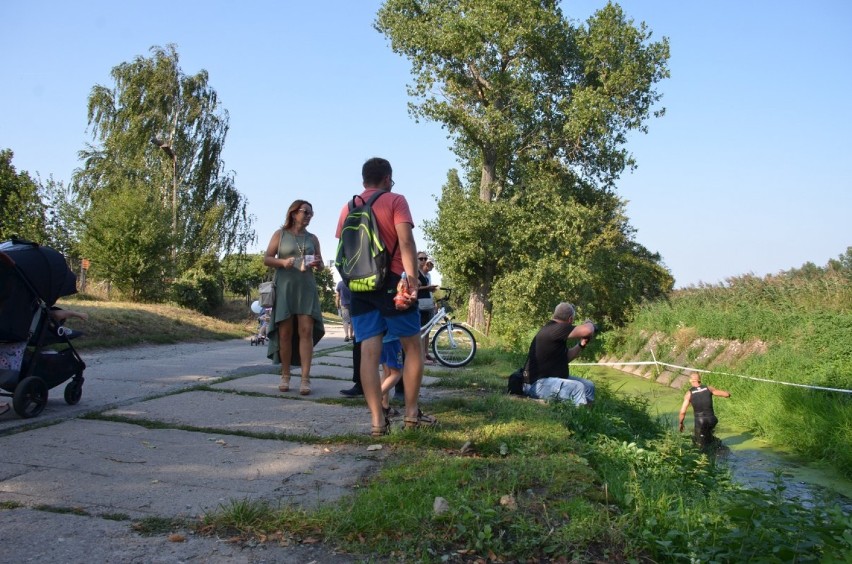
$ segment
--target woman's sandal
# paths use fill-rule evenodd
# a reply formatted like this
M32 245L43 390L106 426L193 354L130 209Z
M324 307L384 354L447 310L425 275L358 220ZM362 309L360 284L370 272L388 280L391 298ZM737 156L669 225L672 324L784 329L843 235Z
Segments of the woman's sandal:
M371 426L371 437L381 437L389 434L390 430L390 420L386 417L383 425L375 426L376 425Z
M281 380L278 388L280 392L288 392L289 390L290 381L291 375L287 374L281 376Z
M418 410L418 414L416 418L404 417L404 425L405 429L414 429L424 427L434 427L438 425L438 420L433 416L422 413L422 411Z

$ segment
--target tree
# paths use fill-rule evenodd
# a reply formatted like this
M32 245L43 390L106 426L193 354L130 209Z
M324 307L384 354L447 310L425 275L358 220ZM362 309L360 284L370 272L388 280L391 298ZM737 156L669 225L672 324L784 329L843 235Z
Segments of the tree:
M46 207L42 198L39 186L26 171L17 172L12 163L14 154L10 149L0 150L0 241L4 241L14 236L40 243L44 242L46 237L45 213Z
M411 114L417 119L434 120L446 126L464 171L465 189L461 178L449 181L439 203L438 219L430 227L440 265L470 288L468 321L486 330L492 309L492 292L499 277L517 270L506 262L532 251L518 247L503 228L522 203L537 200L548 210L561 209L573 200L576 208L597 211L601 223L620 229L621 248L629 250L632 233L625 221L616 221L621 204L611 193L621 173L635 164L624 147L629 131L645 131L652 104L660 98L653 86L667 75L668 41L652 42L644 24L635 27L618 6L610 3L582 25L573 25L564 18L555 0L387 0L378 13L375 27L390 39L392 49L410 59L415 82L409 87ZM527 192L544 189L559 200L523 199ZM543 222L539 228L560 217L552 213L527 214L527 218ZM638 249L637 260L655 261L655 255ZM579 241L566 240L563 246L574 249ZM556 184L547 188L542 177ZM444 212L456 218L446 222ZM450 208L466 211L449 213Z
M231 292L245 295L248 303L252 294L267 275L268 268L263 263L263 255L259 253L250 255L244 254L233 254L225 256L220 264L226 288Z
M41 184L40 188L46 208L45 228L46 236L45 244L62 253L69 262L74 262L81 257L79 246L85 212L85 207L70 187L50 177L46 183Z
M84 237L81 243L81 251L92 260L91 271L93 275L112 281L125 295L134 300L159 301L166 292L164 272L169 268L169 255L163 252L169 245L170 211L156 195L140 183L129 181L121 185L115 185L92 200Z
M95 85L88 100L88 120L96 143L79 152L85 166L75 174L76 189L92 206L91 213L112 209L111 205L96 205L99 199L114 201L114 195L132 185L147 195L143 199L150 212L168 211L170 221L165 231L169 236L162 248L150 248L150 262L158 264L172 254L172 267L164 272L173 276L190 269L204 256L244 249L256 237L251 227L253 219L247 212L247 202L236 189L232 172L225 172L221 156L229 124L228 112L221 108L216 92L208 83L208 74L204 70L190 76L183 73L175 46L169 44L166 48L152 47L152 57L140 57L112 68L113 88ZM110 223L93 217L90 221L101 221L102 226ZM101 247L89 244L90 251Z
M315 275L321 306L321 311L329 313L337 313L334 297L335 295L335 285L332 272L329 268L323 268L315 271Z

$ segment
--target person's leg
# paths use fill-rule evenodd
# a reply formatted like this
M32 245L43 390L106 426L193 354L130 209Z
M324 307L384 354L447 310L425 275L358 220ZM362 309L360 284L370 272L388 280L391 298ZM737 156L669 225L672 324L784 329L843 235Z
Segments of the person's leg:
M361 342L361 384L365 399L371 414L371 424L374 431L385 428L386 422L382 408L381 393L381 387L378 370L382 344L382 335L376 335Z
M342 319L344 332L345 340L353 340L353 334L351 320L350 311L348 306L341 306Z
M372 435L380 435L387 432L387 423L381 406L381 386L379 378L379 362L381 354L383 336L387 329L387 325L377 310L373 309L352 318L353 328L360 344L360 378L362 391L371 414Z
M382 398L382 406L386 417L390 417L390 415L398 415L398 412L394 409L392 414L389 402L390 391L402 379L402 373L400 369L385 364L383 368L383 374L381 386Z
M313 337L314 319L309 315L296 315L298 325L299 339L299 350L301 365L301 374L300 395L306 395L310 394L310 371L313 353Z
M427 364L434 364L434 361L431 357L429 353L429 334L425 334L421 339L422 344L423 356ZM425 325L431 320L432 316L432 311L419 311L421 327Z
M363 390L361 384L360 368L361 368L361 341L355 341L353 347L353 352L352 356L353 362L353 374L352 379L354 386L349 389L341 390L340 394L349 397L357 397L363 395Z
M422 382L424 360L422 354L421 342L418 334L400 338L405 355L405 362L403 367L402 376L404 384L405 410L404 415L406 421L417 421L419 416L419 408L418 404L420 387Z
M557 378L542 378L537 380L530 386L527 395L536 399L550 400L555 399L565 401L571 401L576 405L582 405L586 404L585 388L581 382Z
M580 383L584 386L586 405L591 406L595 399L595 384L590 380L581 377L575 376L570 376L569 380L581 382Z
M382 356L381 360L383 368L382 386L383 406L387 414L389 410L389 393L391 389L398 388L401 382L403 365L402 358L402 347L401 343L398 339L393 341L383 343Z
M292 343L293 321L292 317L281 321L278 325L279 355L281 363L281 382L279 385L279 391L284 392L289 391L289 386L291 374Z

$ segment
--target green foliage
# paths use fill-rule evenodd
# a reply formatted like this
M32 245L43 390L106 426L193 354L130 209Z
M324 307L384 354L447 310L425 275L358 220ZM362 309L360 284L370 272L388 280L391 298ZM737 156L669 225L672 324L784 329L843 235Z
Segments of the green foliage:
M90 215L104 214L101 200L113 198L115 193L130 184L169 211L170 221L165 232L169 234L174 259L169 269L162 272L163 277L179 274L193 267L200 257L209 254L218 255L245 248L255 237L244 197L236 190L232 173L225 172L221 156L228 127L228 113L221 107L215 90L209 86L206 70L188 76L180 69L176 48L170 45L165 48L153 47L151 58L138 57L129 63L123 63L112 69L114 88L97 85L93 88L88 101L89 124L96 142L79 153L85 164L75 177L77 190L84 202L91 205ZM103 263L103 257L92 255L91 259ZM148 257L154 262L159 262L159 254ZM103 217L92 220L104 223Z
M321 311L328 313L337 313L337 309L335 305L335 285L331 269L323 268L314 272L320 300Z
M539 177L528 191L511 200L487 204L463 188L455 175L451 173L438 205L438 219L426 225L426 232L437 244L436 256L448 278L467 287L477 284L481 265L486 263L496 280L490 293L494 308L492 330L512 347L525 350L531 335L552 313L554 305L569 298L578 306L579 315L609 326L623 324L637 303L659 297L672 288L672 278L660 264L660 256L652 254L632 240L619 200L613 197L601 198L591 204L582 204L582 189L555 175Z
M249 296L254 292L261 281L266 277L268 268L263 263L263 255L259 253L251 255L243 254L229 254L222 259L221 266L225 287L233 293Z
M42 185L43 200L47 208L46 213L46 238L44 244L53 248L62 253L70 263L74 263L81 258L79 247L84 226L85 207L72 189L68 186L49 178L47 182Z
M261 501L233 501L204 517L204 528L222 535L235 533L273 539L283 533L303 537L307 531L361 558L411 562L501 561L505 562L558 561L596 562L649 561L666 562L837 561L852 548L849 517L819 498L806 504L783 493L779 484L769 493L734 486L728 474L690 444L689 439L665 429L648 414L644 400L621 396L601 385L594 409L572 407L570 403L543 404L503 394L506 376L518 364L519 355L483 349L474 367L439 376L443 387L462 390L430 405L442 423L436 430L396 431L380 440L393 448L394 455L340 503L308 512L274 508ZM433 508L437 496L447 501L447 510L439 515Z
M174 301L180 305L208 315L223 303L223 291L221 278L209 268L205 269L203 264L186 272L172 284L172 293Z
M702 337L738 343L740 350L754 342L763 343L760 354L733 356L716 353L712 358L714 370L784 382L848 390L852 388L852 304L852 247L822 268L811 264L790 271L761 278L749 275L728 279L725 284L694 287L676 291L666 300L648 304L640 309L629 326L606 336L608 355L651 360L647 351L650 334L658 333L666 337L655 341L654 353L659 361L674 363L680 347L675 345L682 336L689 334L689 341ZM724 414L739 425L776 444L782 444L807 457L829 463L846 476L852 476L852 407L847 394L798 388L731 377L713 376L714 385L731 391L736 400L720 406Z
M93 276L112 281L124 294L134 299L149 301L161 300L165 290L164 275L170 263L169 212L156 197L144 188L130 182L114 187L93 201L86 219L86 227L81 244L81 252L91 259L91 272Z
M17 172L12 162L13 152L9 149L0 150L0 212L0 241L4 241L14 236L40 243L44 243L46 238L45 206L37 184L26 171Z
M543 318L545 311L566 298L586 303L588 312L617 325L623 322L637 302L670 290L671 278L656 256L634 242L620 203L610 192L622 171L634 164L624 148L630 130L644 131L651 107L659 98L654 85L667 76L668 41L651 42L645 25L634 26L616 5L608 4L582 25L571 24L555 2L519 2L511 0L387 0L377 14L376 28L390 39L393 50L411 60L414 83L409 88L413 116L442 123L449 131L465 173L466 185L452 170L438 205L437 220L425 227L441 269L459 288L472 293L468 322L484 329L493 310L495 327L501 335L518 335L518 329Z

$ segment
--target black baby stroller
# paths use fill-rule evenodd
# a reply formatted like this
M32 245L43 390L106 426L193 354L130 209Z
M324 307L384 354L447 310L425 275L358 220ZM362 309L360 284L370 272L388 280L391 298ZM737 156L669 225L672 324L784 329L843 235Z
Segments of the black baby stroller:
M19 353L20 367L10 364L0 369L0 396L12 396L15 413L24 418L34 417L41 413L47 403L49 390L71 379L64 391L65 401L71 405L77 404L82 396L84 363L69 340L80 334L67 329L50 314L58 298L76 293L76 276L69 268L62 254L53 249L20 239L0 243L0 345L12 359Z

